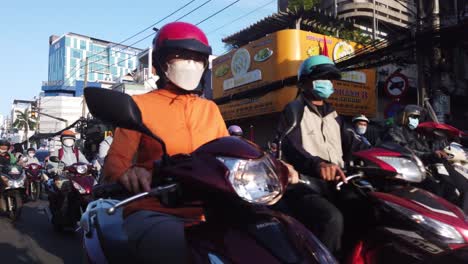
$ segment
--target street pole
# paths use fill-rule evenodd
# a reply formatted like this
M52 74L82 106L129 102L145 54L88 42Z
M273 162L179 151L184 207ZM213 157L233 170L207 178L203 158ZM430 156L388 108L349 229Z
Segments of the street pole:
M420 106L424 106L425 102L425 98L427 97L427 91L425 75L425 70L424 72L425 64L425 54L424 41L420 37L423 27L424 8L423 6L424 0L416 0L415 2L417 6L417 28L415 33L416 43L416 53L418 76L418 90L417 88L418 93L417 104Z
M440 45L434 37L432 37L431 57L431 72L430 93L430 97L433 101L434 109L438 118L440 122L444 122L444 111L441 98L444 95L440 89L441 87L441 75L440 71L441 55L441 50ZM433 8L431 16L431 28L434 33L440 31L440 19L439 12L440 14L439 4L439 0L433 0Z
M84 88L87 86L88 78L88 57L86 57L85 64L84 82L83 91L84 92ZM84 118L86 114L86 103L84 95L84 94L83 92L82 107L82 117Z
M376 9L375 0L373 0L373 40L376 40L376 12L375 7Z

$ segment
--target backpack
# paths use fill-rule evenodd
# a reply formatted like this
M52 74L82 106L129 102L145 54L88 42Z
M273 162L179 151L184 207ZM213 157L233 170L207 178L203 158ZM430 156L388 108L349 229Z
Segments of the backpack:
M60 161L61 161L64 155L64 151L63 148L60 148L58 152L58 157ZM77 163L79 162L79 152L78 148L73 148L73 151L76 157Z

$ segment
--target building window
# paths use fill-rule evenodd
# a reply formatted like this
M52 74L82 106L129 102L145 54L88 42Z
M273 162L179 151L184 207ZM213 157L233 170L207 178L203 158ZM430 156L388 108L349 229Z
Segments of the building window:
M73 46L71 47L75 48L78 48L78 40L74 38L73 39Z
M74 58L81 59L81 51L77 50L72 50L72 57Z
M84 40L80 40L80 49L85 50L86 50L86 41Z
M128 67L129 69L133 69L134 68L133 61L131 60L129 61L128 62Z
M66 47L70 47L70 38L69 37L65 37L65 45Z

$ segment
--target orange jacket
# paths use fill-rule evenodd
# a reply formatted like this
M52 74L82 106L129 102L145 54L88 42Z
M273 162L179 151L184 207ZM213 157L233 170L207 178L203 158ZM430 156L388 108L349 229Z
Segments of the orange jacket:
M165 141L167 149L169 155L190 153L202 145L214 139L228 135L226 126L218 108L215 103L192 94L182 94L172 90L161 89L145 94L132 97L141 110L143 122L151 131ZM154 140L138 132L125 129L118 128L104 165L104 175L112 181L116 181L130 168L135 164L151 170L153 165L153 161L158 159L162 156L161 145ZM201 208L164 208L153 197L128 206L126 213L141 209L148 210L156 210L185 217L198 217L202 215Z

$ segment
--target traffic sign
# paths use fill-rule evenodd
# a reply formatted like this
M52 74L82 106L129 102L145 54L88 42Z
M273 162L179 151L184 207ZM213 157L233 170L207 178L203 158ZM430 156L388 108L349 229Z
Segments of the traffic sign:
M399 72L394 72L396 73L391 74L387 79L384 86L385 93L389 96L393 98L400 98L408 91L409 87L409 82L407 77Z

